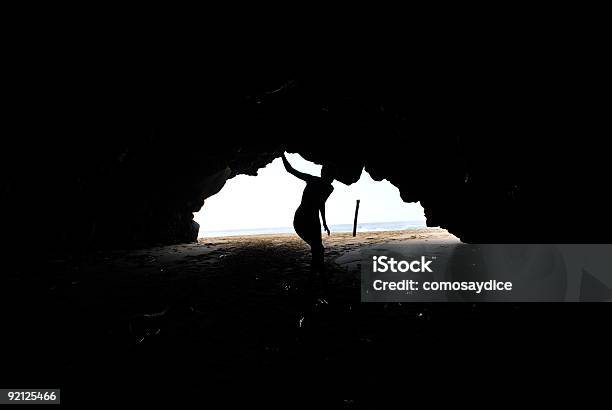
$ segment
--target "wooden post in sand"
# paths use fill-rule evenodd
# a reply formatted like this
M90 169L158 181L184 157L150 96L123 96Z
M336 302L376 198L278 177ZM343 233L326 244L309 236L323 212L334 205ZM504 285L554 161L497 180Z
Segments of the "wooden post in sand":
M356 235L357 227L358 213L359 209L360 201L358 198L356 201L355 215L354 218L353 233L353 237L357 236Z

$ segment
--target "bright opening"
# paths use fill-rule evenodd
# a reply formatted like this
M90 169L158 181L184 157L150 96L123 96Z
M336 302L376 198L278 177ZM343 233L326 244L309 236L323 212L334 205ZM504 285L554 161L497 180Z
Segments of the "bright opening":
M205 237L294 232L292 224L295 211L300 203L305 182L286 172L281 159L277 158L269 165L258 171L258 176L239 175L229 180L219 193L207 199L201 211L195 214L195 221L200 224L200 237ZM326 202L326 218L331 232L352 232L356 199L360 199L358 231L373 231L396 230L425 227L424 211L420 203L404 203L400 197L399 190L386 180L374 181L367 172L363 171L359 181L349 186L337 181L333 183L334 191ZM287 158L296 170L318 176L322 166L307 161L297 154L288 154Z

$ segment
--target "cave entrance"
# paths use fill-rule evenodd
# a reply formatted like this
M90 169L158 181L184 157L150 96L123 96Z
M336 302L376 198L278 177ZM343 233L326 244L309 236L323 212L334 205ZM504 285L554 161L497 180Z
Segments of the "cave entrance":
M294 233L292 225L294 213L300 202L305 183L286 172L280 158L276 158L273 162L258 171L258 176L240 175L230 179L219 193L207 199L201 210L193 216L200 226L199 237L211 237L284 233ZM406 203L402 201L399 190L388 181L374 181L364 169L359 181L349 186L337 181L333 183L334 191L326 203L327 222L332 232L352 232L356 198L360 200L358 232L372 231L397 230L426 227L424 211L419 203ZM297 170L314 175L320 175L321 166L308 161L297 154L288 154L287 158Z

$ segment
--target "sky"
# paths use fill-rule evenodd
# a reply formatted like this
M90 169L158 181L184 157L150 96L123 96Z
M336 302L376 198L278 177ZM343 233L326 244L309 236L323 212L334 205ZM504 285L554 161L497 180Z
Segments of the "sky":
M229 180L220 192L206 200L200 212L195 214L195 221L200 224L200 230L217 231L239 229L287 227L292 226L294 213L300 203L305 182L286 172L280 158L276 158L272 163L258 171L258 176L239 175ZM359 223L407 221L425 221L423 210L419 203L404 203L400 197L399 190L386 180L376 182L364 170L359 181L349 186L337 181L333 182L334 190L326 204L326 217L328 225L353 223L356 198L360 200ZM298 154L287 154L287 158L296 170L319 176L321 166L305 160Z

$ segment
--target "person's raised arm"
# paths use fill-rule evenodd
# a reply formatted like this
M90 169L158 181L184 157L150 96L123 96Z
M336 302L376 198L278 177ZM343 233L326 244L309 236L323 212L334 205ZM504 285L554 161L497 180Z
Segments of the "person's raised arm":
M288 161L284 153L282 155L282 159L285 169L290 173L298 178L299 178L307 182L308 182L308 180L312 178L312 176L308 174L300 172L294 169Z

